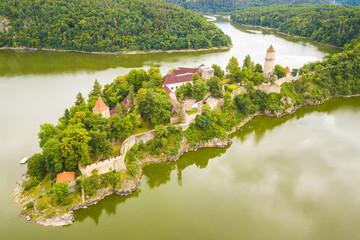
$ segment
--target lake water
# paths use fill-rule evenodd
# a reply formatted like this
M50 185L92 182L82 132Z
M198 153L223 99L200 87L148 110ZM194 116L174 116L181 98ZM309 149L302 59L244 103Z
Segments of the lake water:
M124 74L134 67L147 69L151 66L158 66L164 74L170 69L180 66L210 65L216 63L224 68L231 56L236 56L241 62L248 53L255 62L263 63L266 49L273 43L276 52L277 63L292 68L301 66L306 62L320 60L336 50L316 45L303 40L295 40L266 32L235 26L218 16L215 23L232 38L234 47L228 51L215 51L209 52L136 55L94 55L74 53L0 51L0 157L0 239L101 239L117 238L132 239L341 239L360 239L360 232L358 226L360 218L360 189L358 185L360 178L360 98L335 99L321 106L303 108L294 115L276 119L263 117L256 118L232 136L234 142L228 149L204 149L183 155L178 162L154 165L145 168L141 186L133 195L126 197L110 196L97 205L76 212L76 223L68 227L43 227L25 221L23 217L18 217L21 208L12 201L12 193L15 183L27 167L18 165L21 159L39 151L37 136L40 124L46 122L55 123L64 110L73 104L78 90L86 95L97 78L101 84L110 83L116 76Z

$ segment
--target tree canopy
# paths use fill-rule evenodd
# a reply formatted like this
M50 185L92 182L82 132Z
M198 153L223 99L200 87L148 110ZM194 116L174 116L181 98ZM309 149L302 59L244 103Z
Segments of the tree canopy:
M233 12L231 15L231 19L235 22L241 24L247 24L275 28L286 34L307 37L315 41L323 43L330 44L341 47L350 42L350 40L360 36L360 7L354 7L334 5L300 5L296 6L284 5L279 6L273 6L257 8L250 8Z
M231 45L231 39L213 24L207 21L205 17L183 8L160 0L109 0L105 1L97 0L1 0L0 5L0 47L18 47L78 50L89 52L119 52L133 50L145 50L195 49L227 46Z

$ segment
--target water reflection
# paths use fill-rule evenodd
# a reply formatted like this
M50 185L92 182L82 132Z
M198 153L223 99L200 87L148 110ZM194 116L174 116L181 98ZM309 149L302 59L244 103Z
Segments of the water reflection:
M257 144L262 140L266 133L271 131L275 128L283 124L289 120L294 119L298 120L302 118L306 115L315 112L328 114L337 110L341 105L343 109L352 110L358 110L360 105L360 97L354 97L350 99L348 98L336 98L332 99L326 104L315 106L304 106L299 109L293 114L284 116L279 118L262 116L256 117L251 121L241 128L241 131L236 132L231 136L235 137L243 142L247 140L248 136L251 134L255 134L255 141ZM329 118L328 121L332 121Z
M194 165L200 169L203 169L207 167L210 159L219 157L226 152L226 148L209 148L205 149L199 149L198 151L185 153L177 162L166 162L157 164L149 165L144 168L144 176L141 184L147 184L151 190L153 189L167 183L171 180L171 175L172 171L177 170L177 182L180 187L182 184L182 172L188 167ZM77 222L82 222L86 219L89 218L93 219L94 223L98 226L101 215L105 211L109 215L115 215L119 204L125 204L128 200L138 198L141 193L141 187L132 194L124 197L113 195L107 197L95 205L91 206L86 209L81 209L75 212L75 218Z
M9 76L35 74L46 74L69 73L84 71L91 73L117 67L130 68L139 68L146 65L156 67L160 67L162 61L169 62L176 62L180 58L197 57L211 54L224 52L229 50L217 50L202 52L172 53L141 54L129 55L105 55L89 54L70 52L29 51L23 51L1 50L0 55L0 76Z
M81 209L75 212L75 216L76 222L83 222L85 219L90 218L94 221L97 226L99 223L99 219L102 214L105 210L108 216L111 215L115 215L117 210L117 205L121 204L125 204L128 200L133 199L139 197L141 190L142 189L138 189L130 195L128 196L123 196L121 197L117 195L112 195L107 197L99 202L95 205L91 206L86 209Z

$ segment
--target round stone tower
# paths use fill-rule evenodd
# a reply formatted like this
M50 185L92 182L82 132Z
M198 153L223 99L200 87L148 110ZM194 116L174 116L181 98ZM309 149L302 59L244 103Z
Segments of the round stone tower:
M275 63L275 49L274 51L272 44L269 49L268 49L266 54L264 67L263 72L263 74L265 78L269 78L273 71Z

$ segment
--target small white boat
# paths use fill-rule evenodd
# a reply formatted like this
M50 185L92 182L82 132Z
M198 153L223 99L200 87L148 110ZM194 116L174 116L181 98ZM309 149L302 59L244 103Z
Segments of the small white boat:
M24 157L20 162L20 164L25 164L27 162L28 158L29 157Z
M32 218L28 215L25 217L27 221L30 221L31 219Z

